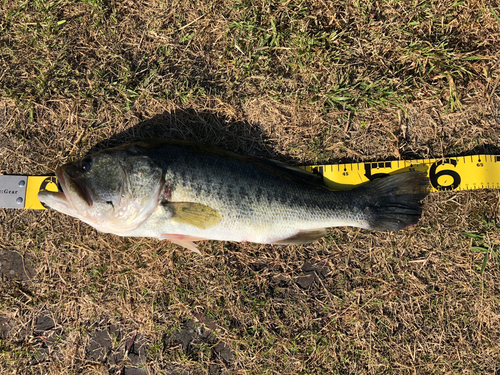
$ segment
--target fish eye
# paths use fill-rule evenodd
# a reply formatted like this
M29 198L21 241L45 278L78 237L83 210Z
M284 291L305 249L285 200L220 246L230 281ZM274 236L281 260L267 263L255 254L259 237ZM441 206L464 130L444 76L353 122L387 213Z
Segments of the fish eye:
M80 170L83 172L87 172L91 169L92 163L91 159L89 158L85 158L87 159L83 159L80 164Z

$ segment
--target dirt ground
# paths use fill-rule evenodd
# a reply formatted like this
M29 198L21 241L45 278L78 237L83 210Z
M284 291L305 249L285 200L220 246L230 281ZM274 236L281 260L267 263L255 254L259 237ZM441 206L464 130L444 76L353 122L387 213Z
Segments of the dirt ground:
M146 136L202 141L242 154L271 158L295 165L388 160L500 153L500 8L497 2L405 1L368 2L243 0L239 1L12 1L0 3L0 174L51 175L57 166L97 150ZM0 374L27 374L500 374L500 195L497 189L432 193L423 202L423 215L418 225L395 233L333 227L322 240L303 246L278 246L209 241L200 242L201 256L156 239L126 238L100 233L81 222L54 211L0 210Z

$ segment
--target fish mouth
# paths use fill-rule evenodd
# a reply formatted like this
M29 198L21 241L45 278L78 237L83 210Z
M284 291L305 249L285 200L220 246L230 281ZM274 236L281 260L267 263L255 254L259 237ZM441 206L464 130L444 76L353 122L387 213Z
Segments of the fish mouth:
M43 189L38 192L38 198L41 203L47 208L59 207L63 207L70 208L71 204L63 192L61 184L59 183L60 179L58 177L58 181L57 185L58 191L52 191Z
M70 188L72 194L75 194L87 204L90 209L93 205L93 201L87 189L83 183L79 179L73 178L60 167L58 167L55 172L57 178L63 193L58 194L63 194L69 204L74 208L75 207L70 197L71 197L69 190Z

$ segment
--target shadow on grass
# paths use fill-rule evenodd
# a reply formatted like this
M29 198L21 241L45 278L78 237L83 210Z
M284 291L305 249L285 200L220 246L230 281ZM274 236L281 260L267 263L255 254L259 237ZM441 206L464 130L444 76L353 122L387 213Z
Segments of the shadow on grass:
M159 114L109 138L102 141L93 146L89 153L94 153L100 150L121 145L135 140L147 138L158 138L197 141L213 145L239 154L274 159L283 159L283 156L276 153L271 145L266 142L265 136L259 127L246 121L232 121L211 111L199 111L189 108ZM288 159L283 161L293 162L293 159Z
M103 149L117 146L140 139L149 138L158 138L197 141L213 145L239 154L278 160L294 165L300 164L298 160L292 157L288 157L276 152L273 147L259 127L244 120L234 121L208 110L199 111L189 108L158 114L122 132L116 134L96 144L90 149L89 153L94 153ZM454 157L476 155L481 154L500 155L500 146L493 144L485 144L477 146L470 150L454 154L439 155L435 157ZM406 160L417 159L422 159L422 155L418 155L407 151L402 158ZM343 158L342 163L360 162L352 158ZM337 163L341 161L332 160L327 163ZM377 160L365 160L365 162L381 161ZM394 157L386 160L396 160Z

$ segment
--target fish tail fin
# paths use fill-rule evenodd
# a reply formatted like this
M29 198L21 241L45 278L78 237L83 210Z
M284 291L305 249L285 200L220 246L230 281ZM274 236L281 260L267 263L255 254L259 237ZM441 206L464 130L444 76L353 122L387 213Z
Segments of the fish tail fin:
M359 188L369 197L367 204L369 210L368 219L368 225L367 229L382 231L397 231L416 224L420 218L422 210L419 202L426 197L429 191L429 181L425 173L419 172L407 172L389 176L373 181Z

